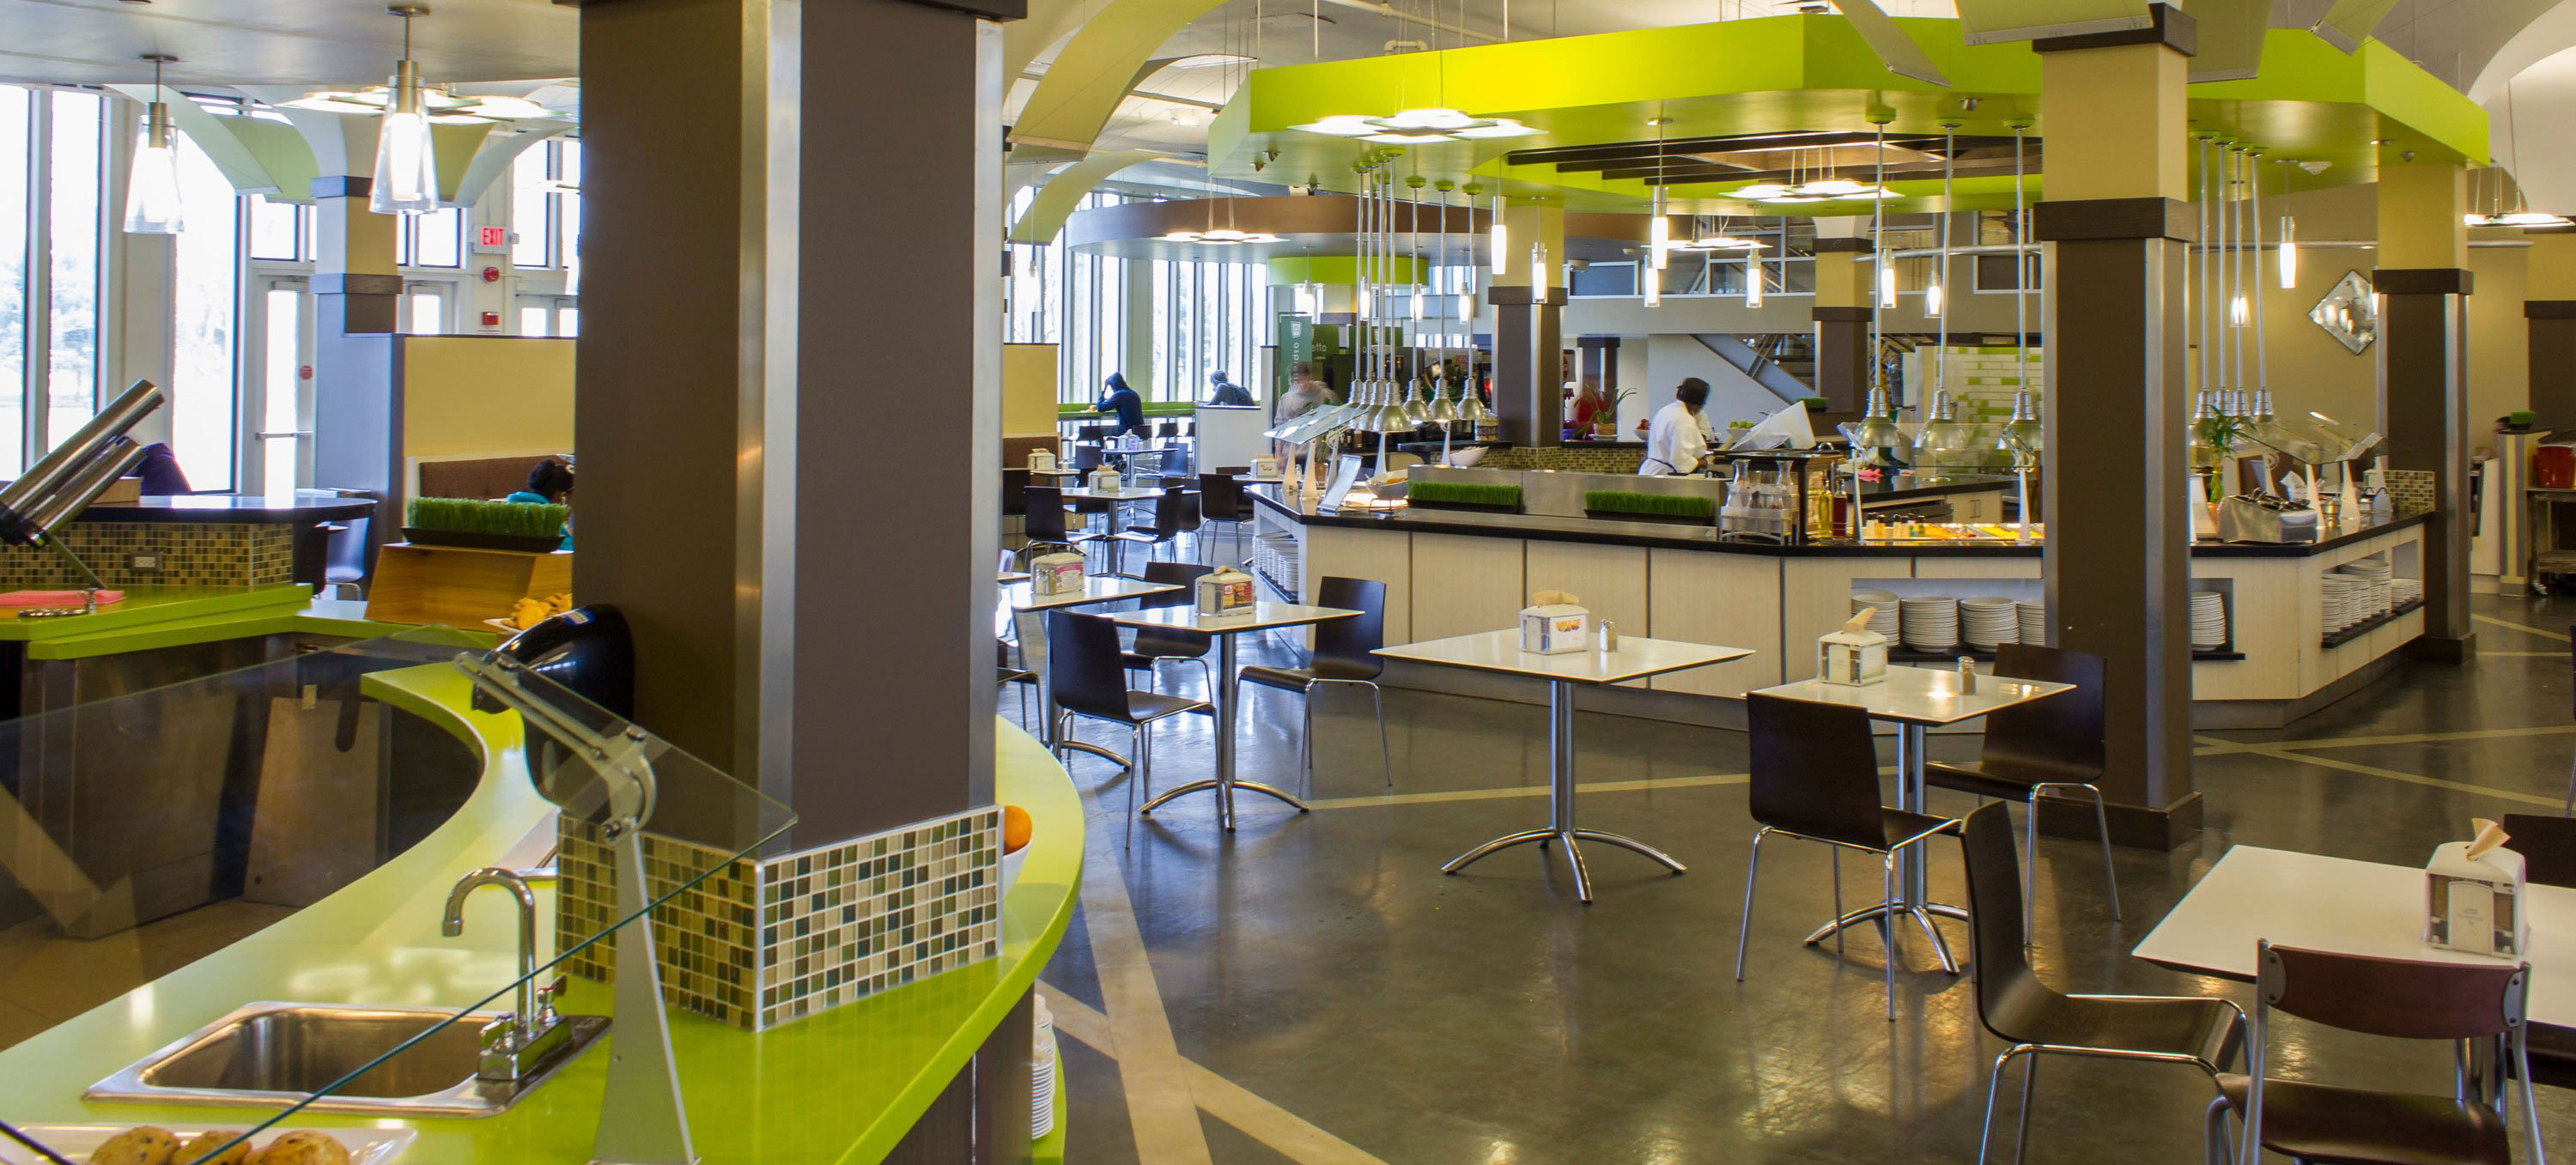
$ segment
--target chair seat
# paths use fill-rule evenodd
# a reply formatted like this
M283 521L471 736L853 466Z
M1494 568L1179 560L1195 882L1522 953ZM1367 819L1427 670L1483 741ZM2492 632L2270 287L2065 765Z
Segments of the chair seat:
M2245 1031L2242 1013L2219 999L2070 996L2035 992L2011 994L1984 1017L1988 1028L2009 1041L2069 1047L2095 1048L2192 1057L2219 1071L2233 1066L2242 1046Z
M2533 1083L2562 1088L2576 1089L2576 1028L2542 1023L2530 1023L2526 1035L2527 1049Z
M1014 683L1034 685L1039 681L1036 672L1015 668L1001 667L997 683L1006 684Z
M1159 660L1188 660L1204 658L1207 650L1206 645L1201 645L1195 650L1180 649L1175 645L1160 645L1148 643L1139 645L1139 649L1120 653L1122 670L1150 670Z
M1960 827L1960 822L1954 819L1891 808L1881 807L1884 832L1889 841L1900 841L1938 830L1946 829L1955 833Z
M1130 721L1136 723L1145 723L1174 715L1193 712L1213 716L1213 709L1208 702L1152 692L1131 690L1127 692Z
M1383 669L1362 666L1346 661L1319 657L1312 666L1301 668L1278 668L1261 665L1246 665L1239 669L1239 680L1296 692L1304 692L1319 680L1334 682L1354 682L1375 681Z
M1150 527L1131 527L1129 530L1106 536L1115 540L1142 543L1154 543L1164 540L1165 536Z
M2057 770L2027 765L1991 765L1982 761L1976 764L1928 762L1925 767L1925 781L1928 786L1984 797L2029 802L2036 786L2043 784L2095 784L2102 774L2071 770Z
M2490 1110L2475 1104L2462 1105L2447 1097L2391 1093L2271 1079L2267 1081L2262 1131L2264 1147L2314 1165L2510 1165L2512 1152L2505 1124ZM2244 1075L2226 1074L2217 1080L2221 1093L2241 1115L2252 1081Z

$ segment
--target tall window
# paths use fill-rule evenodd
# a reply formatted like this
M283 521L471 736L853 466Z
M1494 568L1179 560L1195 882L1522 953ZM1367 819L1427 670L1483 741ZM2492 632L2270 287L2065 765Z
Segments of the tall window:
M1259 394L1265 377L1256 362L1271 333L1269 290L1264 267L1250 263L1150 260L1157 400L1184 402L1204 399L1212 387L1208 377L1220 371Z
M173 328L169 420L172 445L191 486L201 491L234 489L238 410L237 345L242 200L198 144L181 134L178 144L178 168L185 230L173 238Z
M579 188L582 144L576 139L554 138L523 150L513 161L510 179L509 223L512 232L511 265L523 268L569 267L577 264L581 206Z
M14 180L0 179L0 426L0 471L13 478L22 467L20 442L6 438L23 430L23 404L28 372L30 223L31 178L23 174ZM33 159L31 135L38 105L28 89L0 86L0 155Z
M103 181L105 98L93 93L57 91L46 94L49 111L48 203L46 209L48 322L45 426L31 435L34 447L48 447L55 437L68 434L94 413L99 374Z

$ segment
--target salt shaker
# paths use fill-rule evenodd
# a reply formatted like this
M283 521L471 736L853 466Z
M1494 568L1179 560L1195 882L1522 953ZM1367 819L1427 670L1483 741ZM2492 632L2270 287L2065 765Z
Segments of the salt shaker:
M1619 647L1617 626L1615 621L1605 620L1600 621L1597 642L1599 651L1605 654L1618 652Z
M1977 674L1975 670L1973 656L1962 655L1956 660L1961 694L1973 694L1976 690Z

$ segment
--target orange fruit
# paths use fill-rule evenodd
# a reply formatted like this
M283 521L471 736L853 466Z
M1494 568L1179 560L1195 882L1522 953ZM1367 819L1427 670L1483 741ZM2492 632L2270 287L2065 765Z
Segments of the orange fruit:
M1005 853L1015 852L1028 844L1033 834L1033 820L1027 810L1015 805L1004 805L1003 810L1003 836Z

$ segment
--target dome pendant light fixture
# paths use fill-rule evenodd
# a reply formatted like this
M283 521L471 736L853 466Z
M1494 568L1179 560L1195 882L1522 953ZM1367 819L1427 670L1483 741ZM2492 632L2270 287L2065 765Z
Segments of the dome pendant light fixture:
M173 124L162 83L162 65L179 61L177 57L162 53L145 53L141 58L153 63L154 98L148 105L129 169L124 231L131 234L178 234L182 229L180 186L176 168Z
M404 33L403 55L390 82L388 107L379 122L375 167L370 192L370 210L380 214L419 214L437 210L438 183L435 150L430 130L427 102L417 62L411 58L411 21L429 13L422 5L393 5L387 11L402 18Z

